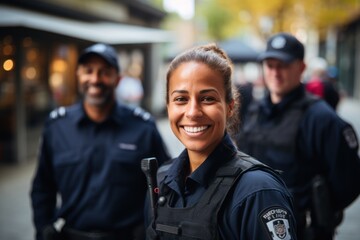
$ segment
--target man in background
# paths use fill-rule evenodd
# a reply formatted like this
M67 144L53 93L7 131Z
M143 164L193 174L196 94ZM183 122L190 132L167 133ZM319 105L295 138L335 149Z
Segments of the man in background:
M282 172L282 177L293 195L297 221L298 239L327 240L333 239L336 227L341 223L343 210L352 203L358 196L360 192L360 160L358 154L358 141L352 126L339 117L333 109L322 100L307 93L304 86L301 82L303 73L306 67L304 60L304 46L298 39L287 33L278 33L268 39L266 51L259 57L262 64L264 79L268 92L264 98L250 106L241 129L237 142L239 149L251 155L268 165Z
M79 91L82 97L81 101L69 107L61 107L51 112L44 129L40 150L38 166L32 183L31 196L34 224L36 228L36 239L78 239L87 240L144 239L143 210L147 187L145 176L141 170L141 159L151 157L156 157L160 164L169 158L162 139L151 115L140 108L131 109L125 106L117 104L115 100L115 89L121 78L117 54L113 47L103 44L96 44L85 49L79 58L76 73L78 80Z

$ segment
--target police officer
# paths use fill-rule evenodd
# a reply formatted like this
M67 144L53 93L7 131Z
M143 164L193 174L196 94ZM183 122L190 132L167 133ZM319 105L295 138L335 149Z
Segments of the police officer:
M120 79L119 66L115 49L108 45L102 44L95 44L85 49L79 58L77 72L78 84L82 99L79 103L68 107L61 107L51 112L43 132L38 165L33 181L31 193L34 224L36 228L36 239L80 239L84 240L139 239L144 239L143 213L146 190L146 181L140 166L141 159L148 156L155 156L161 163L169 158L161 137L151 115L140 108L132 109L115 103L114 91Z
M231 138L232 132L238 125L238 94L231 81L232 70L231 62L224 52L215 45L211 44L196 47L179 55L171 62L167 75L167 105L168 115L172 131L186 148L170 165L165 164L159 169L158 176L160 192L156 207L155 215L147 231L147 239L239 239L254 240L277 239L296 239L291 197L284 184L277 173L245 154L238 152Z
M265 83L269 92L260 102L256 102L250 106L237 141L240 150L255 157L264 163L283 172L282 177L294 196L298 228L298 239L333 239L335 227L341 222L342 211L358 197L360 190L360 162L358 154L358 143L353 127L340 118L331 107L321 100L309 95L300 81L305 68L304 57L304 46L298 39L287 33L278 33L269 38L265 52L260 55L263 69Z

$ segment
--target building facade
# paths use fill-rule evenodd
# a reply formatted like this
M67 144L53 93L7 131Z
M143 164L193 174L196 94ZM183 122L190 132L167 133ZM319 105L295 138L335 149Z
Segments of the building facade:
M346 24L338 28L337 45L337 64L339 72L339 82L346 92L348 96L353 98L360 99L360 14Z
M8 3L0 3L0 150L0 162L11 162L20 163L25 161L36 154L40 134L45 118L52 109L58 106L66 106L75 102L78 98L77 84L75 77L75 70L78 56L81 50L93 43L100 42L111 44L118 50L122 72L125 75L130 69L136 69L135 73L142 81L145 93L142 105L146 109L152 112L157 111L154 98L159 95L156 91L159 70L162 60L162 46L171 40L171 34L158 28L166 14L142 1L115 1L47 0L15 0Z

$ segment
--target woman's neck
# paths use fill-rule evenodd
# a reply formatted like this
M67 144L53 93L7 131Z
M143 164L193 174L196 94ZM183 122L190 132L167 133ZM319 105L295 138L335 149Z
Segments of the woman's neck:
M188 151L189 160L190 164L190 172L188 173L192 173L193 172L206 160L207 156L198 152Z

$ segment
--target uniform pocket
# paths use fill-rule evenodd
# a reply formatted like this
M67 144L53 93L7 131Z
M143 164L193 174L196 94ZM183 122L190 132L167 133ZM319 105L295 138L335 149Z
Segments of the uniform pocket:
M80 158L78 154L68 151L70 152L62 152L55 154L53 163L55 168L60 167L65 167L80 163Z
M137 150L138 151L119 149L112 152L111 159L111 167L109 176L112 183L128 185L129 184L135 184L139 182L139 180L143 180L144 175L141 169L141 161L142 157L141 153Z
M81 177L84 173L84 169L82 169L81 164L81 159L80 155L70 151L68 152L64 152L56 154L55 155L53 159L53 166L55 178L58 185L61 191L71 188L71 186L75 186L73 184L80 181Z

